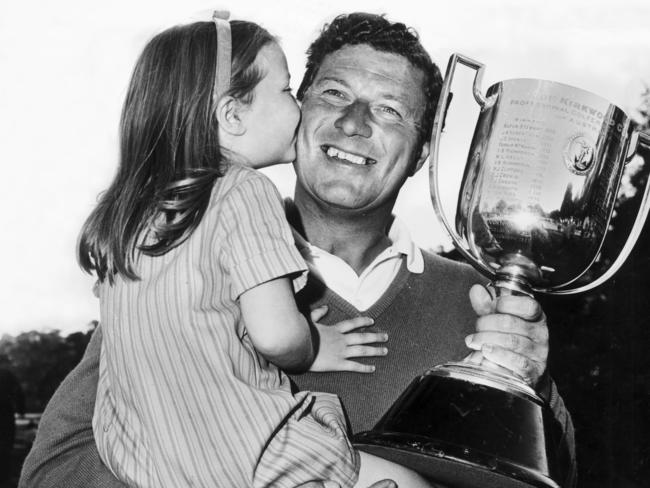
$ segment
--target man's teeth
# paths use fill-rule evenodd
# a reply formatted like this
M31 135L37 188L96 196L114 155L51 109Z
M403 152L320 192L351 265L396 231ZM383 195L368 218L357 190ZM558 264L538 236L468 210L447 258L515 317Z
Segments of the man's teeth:
M329 147L327 150L327 155L330 157L334 157L340 159L345 160L354 164L365 165L367 162L366 158L339 150L333 147Z

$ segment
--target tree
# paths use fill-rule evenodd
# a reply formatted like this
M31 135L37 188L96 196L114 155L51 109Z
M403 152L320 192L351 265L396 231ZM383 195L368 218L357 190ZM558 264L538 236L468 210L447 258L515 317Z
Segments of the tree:
M60 335L60 331L56 330L45 332L32 331L23 333L15 337L4 335L0 341L0 357L10 364L12 370L18 378L25 393L27 411L34 412L41 412L60 383L81 359L92 333L98 324L94 321L89 324L89 330L85 332L77 332L64 337Z

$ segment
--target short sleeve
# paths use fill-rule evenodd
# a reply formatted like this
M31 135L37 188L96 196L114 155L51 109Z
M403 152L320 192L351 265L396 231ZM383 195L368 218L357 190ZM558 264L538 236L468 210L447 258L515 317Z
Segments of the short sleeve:
M297 250L291 231L286 219L280 195L271 181L265 176L256 172L250 172L230 190L224 198L221 213L225 236L225 246L221 249L222 257L230 274L234 296L238 297L244 292L260 284L279 277L288 275L292 278L295 292L301 289L306 283L307 266Z

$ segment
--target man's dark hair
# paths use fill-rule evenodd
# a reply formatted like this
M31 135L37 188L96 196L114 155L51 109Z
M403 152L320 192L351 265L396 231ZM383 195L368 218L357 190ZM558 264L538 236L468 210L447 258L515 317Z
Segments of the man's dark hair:
M320 66L327 55L338 50L347 45L357 45L366 44L379 51L396 54L404 57L415 67L424 73L423 90L427 102L420 126L420 146L430 137L436 108L442 85L442 79L440 71L423 47L415 30L402 23L392 23L383 16L367 13L351 13L336 17L333 22L325 26L319 37L309 47L305 74L297 93L297 98L302 101L306 91L312 84Z

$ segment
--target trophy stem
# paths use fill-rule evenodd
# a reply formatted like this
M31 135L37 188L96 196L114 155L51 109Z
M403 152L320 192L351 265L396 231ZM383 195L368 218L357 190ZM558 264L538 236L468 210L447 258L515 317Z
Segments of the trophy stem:
M539 266L529 258L518 252L505 254L502 259L502 265L496 272L496 276L492 283L497 291L497 296L513 295L524 295L533 298L533 289L530 283L541 280L541 272Z
M497 296L518 295L525 295L530 297L534 297L532 288L526 280L516 276L498 274L496 278L492 283L492 284L497 291Z

